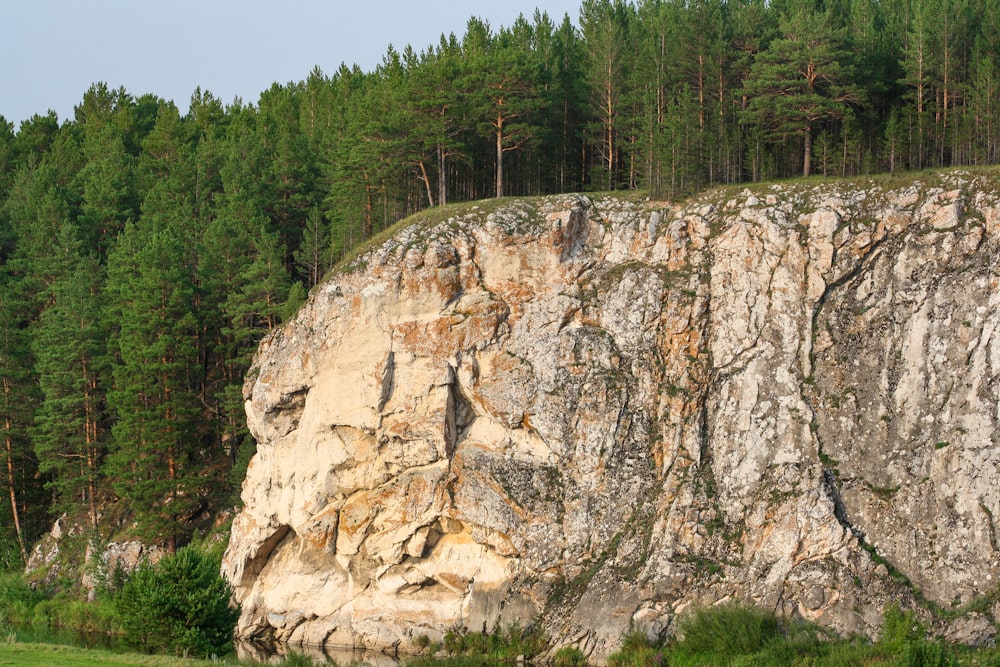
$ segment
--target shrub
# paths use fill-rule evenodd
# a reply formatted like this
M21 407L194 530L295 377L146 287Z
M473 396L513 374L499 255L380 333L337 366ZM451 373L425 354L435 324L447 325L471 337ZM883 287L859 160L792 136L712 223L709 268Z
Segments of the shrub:
M311 657L307 654L294 651L290 651L282 660L280 664L283 667L313 667L315 663Z
M24 568L19 545L17 541L13 536L7 535L0 535L0 573L19 572Z
M907 644L917 642L924 639L926 635L926 630L917 620L913 611L902 612L897 605L893 604L884 610L883 614L881 634L877 644L888 653L894 655L900 655Z
M522 656L529 659L542 653L547 648L547 641L543 632L536 628L523 628L518 622L503 628L498 628L494 633L471 632L461 629L448 630L443 639L443 648L451 656L485 657L494 660L512 660Z
M526 628L515 622L491 636L497 640L492 648L492 656L499 658L516 658L521 655L528 659L539 655L545 651L548 645L547 637L539 626L531 626Z
M607 660L609 667L643 667L654 665L665 664L665 655L661 647L653 643L643 631L633 628L623 636L621 650L610 655Z
M150 652L171 652L176 654L204 656L227 653L231 648L232 633L240 611L230 607L231 587L221 578L219 559L190 547L185 547L154 565L147 563L140 566L114 598L115 607L120 619L124 642L129 648Z
M0 575L0 621L15 628L30 627L34 621L35 607L46 599L46 595L29 584L21 573L10 573Z
M554 667L583 667L586 663L586 657L580 649L574 646L564 646L557 650L553 657L552 663Z
M464 639L467 634L460 629L451 629L446 632L443 638L443 650L450 655L459 655L465 652L465 643Z
M404 663L406 667L496 667L497 661L482 655L476 656L469 656L461 655L459 656L436 657L432 656L418 656L408 660Z
M958 661L942 643L928 640L926 629L917 619L913 611L902 612L897 605L890 605L883 613L882 631L877 646L880 652L886 657L894 660L899 667L951 667L959 665Z
M873 666L887 664L880 662L878 656L871 644L861 638L855 638L851 640L842 640L832 641L822 646L824 649L822 657L818 656L813 660L814 664L826 667L856 667L860 665L869 665Z
M763 650L768 644L781 639L782 633L778 619L774 614L760 609L729 604L696 609L681 619L680 625L683 636L682 646L688 652L693 653L726 656L749 655Z
M958 662L940 642L920 640L907 642L904 646L897 663L901 667L958 667Z
M99 600L88 602L77 599L58 599L59 605L54 620L57 627L69 629L81 633L91 633L114 634L118 633L118 620L113 606L110 602Z

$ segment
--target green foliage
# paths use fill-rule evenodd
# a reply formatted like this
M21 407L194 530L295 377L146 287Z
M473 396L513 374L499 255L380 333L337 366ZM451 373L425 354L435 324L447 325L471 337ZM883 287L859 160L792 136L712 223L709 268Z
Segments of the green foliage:
M524 628L518 622L502 628L497 628L493 633L479 632L470 632L463 629L453 629L445 634L442 644L443 650L451 656L457 657L486 658L493 660L513 660L521 656L529 659L541 654L547 648L547 641L544 633L540 628L534 627Z
M495 667L496 661L484 655L460 655L456 656L419 656L405 662L406 667Z
M73 646L42 643L15 643L6 643L0 650L0 664L13 665L20 667L51 667L55 665L62 667L178 667L179 663L187 667L216 667L220 664L240 664L230 661L226 662L189 659L181 662L174 656L156 656ZM0 641L7 638L0 636Z
M251 459L256 452L257 448L256 443L252 436L247 435L239 446L234 463L228 475L228 480L233 505L239 505L241 502L240 495L244 478Z
M219 573L219 560L192 547L186 547L154 564L147 563L140 566L113 600L119 616L125 646L147 652L169 652L179 655L207 656L213 654L225 654L231 647L232 633L240 611L230 606L231 590Z
M36 481L38 472L30 438L34 408L37 403L37 378L34 371L27 334L27 323L30 318L30 282L10 277L0 270L0 385L4 389L0 395L0 469L4 470L5 491L0 497L0 523L8 540L6 546L16 543L21 566L26 564L30 542L42 532L41 522L45 519L46 505L43 488ZM6 551L7 563L11 552Z
M664 647L653 643L643 631L633 628L623 637L621 649L608 657L608 667L642 667L650 665L661 665L666 664Z
M315 664L312 658L307 654L295 651L291 651L283 657L280 663L281 667L311 667Z
M774 614L757 608L741 606L729 603L710 607L695 608L680 620L680 631L683 637L681 644L685 650L695 653L730 656L751 654L761 651L764 647L782 637L782 631L779 621Z
M917 620L913 611L902 611L895 603L883 610L882 630L877 646L881 653L893 659L898 667L953 667L959 664L958 660L944 644L926 638L927 632L923 625Z
M33 624L35 617L35 609L46 597L42 592L31 586L20 572L0 574L0 626L6 625L15 627L29 626Z
M878 665L901 667L951 667L961 665L995 665L996 651L960 651L941 642L925 639L925 629L917 623L912 612L902 612L893 605L884 614L882 637L875 645L861 638L840 639L809 623L788 619L781 621L765 610L729 604L719 606L692 610L679 620L683 638L660 648L652 647L644 637L633 632L624 638L622 650L609 658L609 664L618 667L669 665L676 667L755 667L762 664L771 667L853 667L857 665Z
M20 548L15 535L4 533L0 533L0 576L9 573L19 571L23 568L24 564L21 557Z
M794 135L804 137L804 155L803 176L810 176L811 170L812 139L816 128L827 119L843 119L849 112L848 102L860 103L861 93L849 84L853 71L845 64L850 52L844 44L842 32L834 29L828 17L816 11L803 9L781 19L781 37L772 41L768 49L755 60L744 88L750 100L746 115L755 125L779 137Z
M922 640L923 641L907 642L904 647L896 662L899 667L958 667L958 660L952 656L948 648L942 642Z
M574 646L563 646L556 651L553 657L552 662L553 667L584 667L586 664L586 657L580 649Z
M114 607L109 600L84 601L74 598L67 594L62 594L57 596L43 599L35 605L31 623L27 626L37 631L70 632L76 635L101 635L109 637L119 633L118 618Z
M42 399L36 410L32 437L40 471L52 476L48 486L56 492L55 510L71 512L83 501L87 506L93 530L97 528L97 499L101 465L107 446L104 375L108 374L107 339L110 329L103 306L104 270L95 256L83 256L75 227L67 222L60 228L52 258L53 278L44 293L48 304L32 328L32 342Z
M201 368L198 363L198 317L193 307L195 287L188 263L185 237L175 225L157 228L154 216L127 228L109 267L108 288L119 316L119 329L111 344L120 361L114 368L114 389L108 393L108 402L117 419L112 429L113 442L107 468L117 494L131 504L140 532L148 539L163 539L172 546L189 531L185 523L200 502L198 491L206 468L198 465Z
M897 604L891 604L883 612L881 633L877 644L889 654L894 655L900 654L907 645L923 641L926 635L926 629L919 623L913 611L902 611Z

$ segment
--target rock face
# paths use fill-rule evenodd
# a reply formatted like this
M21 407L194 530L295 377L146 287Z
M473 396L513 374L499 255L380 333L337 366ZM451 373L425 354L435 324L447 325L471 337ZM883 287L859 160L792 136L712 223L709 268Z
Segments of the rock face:
M805 617L844 633L875 634L887 602L919 607L938 631L971 642L990 642L999 607L980 603L997 590L1000 565L996 517L1000 517L1000 198L991 177L958 172L928 182L802 185L710 192L681 206L608 197L565 196L473 206L447 219L439 212L397 234L318 288L295 319L264 341L245 387L250 427L258 441L223 567L243 607L238 634L312 644L409 648L417 635L436 637L456 625L476 630L517 621L542 623L556 645L574 643L597 660L612 650L632 623L652 634L672 632L676 616L691 605L734 599ZM956 610L942 621L925 610Z

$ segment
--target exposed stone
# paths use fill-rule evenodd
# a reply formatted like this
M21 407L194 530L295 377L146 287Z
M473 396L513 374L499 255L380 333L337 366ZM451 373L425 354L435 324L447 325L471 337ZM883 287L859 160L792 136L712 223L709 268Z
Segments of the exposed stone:
M116 576L127 576L134 572L142 563L157 563L167 553L163 548L153 545L148 545L138 541L119 542L108 543L98 557L99 569L86 571L83 575L81 583L88 592L88 600L92 600L95 596L99 585L111 583ZM92 548L88 547L85 559L88 562L94 562Z
M60 574L59 567L60 543L63 538L68 517L64 514L54 521L52 529L36 543L26 565L26 572L44 572L44 580L49 584L55 581Z
M264 341L245 387L249 424L258 441L223 567L243 608L237 634L324 645L410 648L417 634L439 639L448 628L490 629L500 622L543 623L556 642L573 643L597 660L612 650L630 624L656 635L673 632L675 615L694 605L733 599L803 616L841 632L875 635L886 602L914 607L920 597L956 609L997 590L1000 447L1000 197L986 179L956 172L935 189L912 183L901 188L780 185L726 199L713 191L682 206L571 195L477 207L443 222L414 224L317 288L296 318ZM991 642L992 610L946 622L921 612L937 631L971 642Z

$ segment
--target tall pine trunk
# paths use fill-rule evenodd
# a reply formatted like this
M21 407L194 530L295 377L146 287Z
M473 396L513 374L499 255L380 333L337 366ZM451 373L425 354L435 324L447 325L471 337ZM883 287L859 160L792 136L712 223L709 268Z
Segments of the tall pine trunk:
M28 560L22 528L16 490L16 478L13 461L13 441L8 435L4 442L7 464L7 483L12 512L12 517L19 548L23 563L27 565ZM4 386L5 400L10 391L9 382L4 378ZM8 432L12 427L9 417L5 422L5 428Z
M803 176L807 177L811 175L811 164L812 142L812 132L811 127L807 127L804 136Z
M496 197L501 199L504 195L503 166L503 123L502 118L498 118L498 122L496 132Z
M447 191L446 168L446 153L443 145L437 144L437 151L438 177L438 204L444 206L447 202Z

